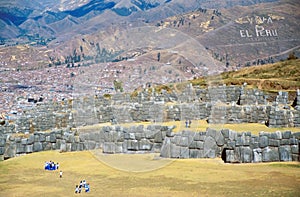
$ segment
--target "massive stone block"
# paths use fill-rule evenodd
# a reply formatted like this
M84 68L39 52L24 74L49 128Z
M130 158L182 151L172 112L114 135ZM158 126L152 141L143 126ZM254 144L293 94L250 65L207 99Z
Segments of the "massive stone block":
M137 145L139 145L137 140L128 140L127 143L127 150L134 151L138 151L139 150L139 146Z
M203 150L194 149L190 149L189 152L189 158L203 158L204 157L204 153Z
M121 153L125 152L123 149L123 142L117 142L115 145L115 152L117 153Z
M43 147L41 142L34 142L33 147L33 152L39 152L43 150Z
M16 154L20 154L25 153L25 145L23 145L19 143L17 143L16 146Z
M269 145L269 141L267 136L260 136L259 141L259 146L260 148L264 148L268 146Z
M288 145L284 145L286 146L280 146L279 149L279 157L280 161L292 161L292 156L291 147Z
M27 137L27 144L30 145L34 143L34 136L35 135L31 134L30 134L28 139Z
M162 145L161 152L160 150L160 155L161 157L170 158L171 156L171 139L168 137L166 137Z
M32 153L33 151L33 145L26 145L25 150L26 153Z
M65 140L61 140L60 143L60 148L59 146L60 152L66 152L67 151L67 147L66 142Z
M139 150L145 150L150 151L152 148L152 143L147 139L141 139L139 142Z
M246 163L251 163L253 159L253 153L250 147L241 147L241 162Z
M180 146L176 146L175 144L171 144L170 146L171 158L180 158L180 154L181 154L180 150Z
M292 131L284 131L282 134L282 138L285 139L290 139L292 137L291 132Z
M262 161L265 162L279 161L279 155L278 148L276 147L267 147L263 149L262 154Z
M158 131L154 136L154 142L158 143L162 143L163 141L163 136L161 131Z
M6 149L4 155L4 159L12 158L16 156L16 143L13 141L11 141L8 145L7 143Z
M105 142L103 145L103 152L106 153L115 153L115 148L116 150L115 146L115 143L111 142Z
M50 141L51 143L55 143L56 141L56 136L55 132L51 132L50 135Z
M219 146L223 146L225 143L225 137L223 135L221 131L217 131L216 134L216 139L215 137L217 145Z
M3 137L4 138L0 138L0 147L4 147L6 143L6 139Z
M187 147L180 147L180 158L185 158L183 159L189 158L190 152L189 153L189 148Z
M204 142L204 153L205 157L211 158L215 158L216 156L217 145L215 139L210 136L206 137L206 138Z
M226 150L226 162L231 163L240 163L241 161L240 159L239 148L235 148L235 150Z
M255 148L257 149L253 149L253 162L258 163L258 162L262 162L262 149L260 148Z

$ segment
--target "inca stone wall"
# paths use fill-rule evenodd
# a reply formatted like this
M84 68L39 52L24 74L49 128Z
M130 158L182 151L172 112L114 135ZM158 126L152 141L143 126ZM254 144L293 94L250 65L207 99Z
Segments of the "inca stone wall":
M78 98L71 101L65 101L57 103L38 104L35 108L27 110L24 114L16 116L13 121L14 126L5 124L0 127L0 133L6 132L17 133L31 133L49 130L53 128L75 127L110 122L114 124L146 121L151 122L162 122L166 121L191 119L196 120L203 119L210 123L258 123L265 124L270 127L299 127L300 123L300 92L298 89L295 101L293 103L289 103L287 92L279 92L274 101L268 101L269 95L257 89L249 89L245 86L226 86L210 87L206 89L199 88L189 85L180 93L168 92L163 90L159 93L154 91L154 89L145 89L136 96L118 93L107 97L102 96L82 98Z
M271 133L261 132L259 136L253 135L249 132L238 133L232 130L224 129L219 131L212 129L207 129L207 132L199 132L183 131L175 134L168 135L165 139L161 151L161 156L169 158L210 158L221 157L225 162L232 163L244 163L261 162L284 161L299 161L300 132L294 133L288 131Z
M5 134L0 137L0 160L14 157L18 155L50 150L59 150L63 152L68 151L76 151L89 150L101 148L104 153L118 153L141 152L154 152L159 153L166 134L172 131L173 127L154 125L148 125L147 127L141 126L133 126L129 128L126 128L118 126L107 126L103 127L97 131L84 132L72 131L69 129L56 129L49 132L38 132L27 135Z
M238 133L229 129L216 130L209 128L204 132L182 131L174 134L172 127L157 125L150 125L146 126L140 125L127 128L116 125L114 126L106 126L96 131L83 132L75 131L68 129L56 129L49 132L37 132L33 134L25 135L6 134L0 137L0 159L8 159L20 155L35 152L51 150L70 151L77 151L98 149L104 153L112 154L115 153L160 153L160 157L171 158L210 158L221 157L225 162L234 163L268 162L277 161L299 161L300 132L294 133L288 131L271 133L261 132L259 136L253 135L249 132Z

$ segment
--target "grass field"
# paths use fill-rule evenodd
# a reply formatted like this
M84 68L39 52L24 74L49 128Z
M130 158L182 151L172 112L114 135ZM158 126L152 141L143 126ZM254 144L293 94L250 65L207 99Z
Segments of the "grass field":
M221 159L191 159L181 160L159 159L156 154L104 155L96 151L92 151L60 153L57 151L47 151L14 158L0 162L0 196L6 197L21 196L74 196L78 195L87 196L170 196L285 196L299 196L300 192L300 163L294 162L285 163L237 164L224 164ZM63 171L63 178L59 178L59 171L45 171L43 168L44 162L50 160L60 163L60 167ZM85 178L91 187L90 193L74 194L75 185ZM136 169L144 169L144 171L138 172L132 172Z
M128 127L140 125L144 125L144 127L147 127L147 125L154 124L169 126L176 126L173 130L174 132L178 132L184 130L188 130L200 132L201 131L206 131L207 128L212 128L218 130L225 129L230 129L237 132L246 132L250 131L251 133L255 135L259 135L259 132L263 132L262 131L266 132L285 131L300 132L300 128L298 127L280 128L272 128L265 126L267 125L256 123L250 123L228 124L210 124L208 123L204 120L192 120L192 123L190 128L185 128L185 121L174 121L159 123L147 122L133 123L129 123L119 124L119 126L126 127ZM102 124L98 124L90 126L86 126L81 128L79 128L80 132L88 132L97 130L104 126L111 126L111 124L109 123L104 123Z

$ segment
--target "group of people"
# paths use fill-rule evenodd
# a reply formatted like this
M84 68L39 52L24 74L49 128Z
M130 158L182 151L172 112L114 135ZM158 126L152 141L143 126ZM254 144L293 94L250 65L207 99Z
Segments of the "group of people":
M57 163L59 162L55 163L52 161L47 162L46 160L44 168L46 169L44 170L58 170L59 168L59 163Z
M76 185L75 189L75 193L81 193L83 189L84 189L86 193L90 191L90 188L89 183L86 182L86 180L81 180L79 185Z
M75 192L76 193L81 193L83 189L85 193L86 191L86 193L90 191L90 187L89 183L86 182L86 180L81 180L83 181L80 181L79 185L76 185ZM59 168L59 164L58 162L56 163L50 160L48 163L46 160L45 165L45 170L58 170ZM60 170L59 175L60 178L62 178L62 174L63 174L62 170Z

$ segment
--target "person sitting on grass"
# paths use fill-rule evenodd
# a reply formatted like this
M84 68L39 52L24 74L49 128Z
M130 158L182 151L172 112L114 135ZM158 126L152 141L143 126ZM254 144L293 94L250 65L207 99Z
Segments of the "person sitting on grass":
M86 185L85 183L85 191L86 193L90 191L90 187L88 182Z

